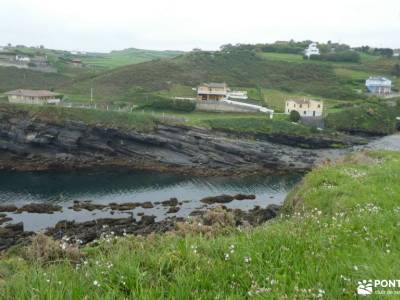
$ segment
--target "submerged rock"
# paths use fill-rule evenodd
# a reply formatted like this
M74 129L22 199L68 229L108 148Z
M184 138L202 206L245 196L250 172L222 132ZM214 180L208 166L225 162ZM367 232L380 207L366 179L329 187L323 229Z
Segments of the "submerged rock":
M124 211L128 210L132 210L142 205L140 204L142 203L137 203L130 202L126 203L120 203L122 204L114 203L110 203L109 206L112 210Z
M207 204L222 203L228 203L234 200L234 197L229 195L220 195L218 196L206 197L200 200L202 202Z
M176 198L170 198L169 200L163 201L160 203L164 206L177 206L178 204L178 199Z
M99 204L95 204L90 201L85 201L81 202L77 201L74 201L74 203L72 207L71 208L75 211L80 211L84 209L85 210L91 211L96 210L101 210L107 207L107 205Z
M174 207L170 207L167 212L167 214L176 213L180 210L180 207L176 206L172 206Z
M233 196L235 200L252 200L256 199L256 196L252 194L250 195L242 194L238 194L234 196Z
M17 206L13 205L0 205L0 212L14 212L18 209Z
M10 218L12 217L8 217L4 216L5 217L0 217L0 225L1 225L14 219Z
M29 204L23 205L22 207L18 208L17 212L19 213L23 212L34 213L47 214L51 214L58 211L62 211L62 207L61 206L48 203L31 203Z

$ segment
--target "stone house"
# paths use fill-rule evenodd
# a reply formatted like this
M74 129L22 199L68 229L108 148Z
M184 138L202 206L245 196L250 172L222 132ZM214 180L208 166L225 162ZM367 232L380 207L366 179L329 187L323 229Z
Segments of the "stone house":
M197 88L197 99L205 101L210 100L219 101L227 98L228 92L229 91L228 87L226 83L204 83Z
M322 117L323 113L323 102L321 101L312 100L308 99L309 100L306 99L302 100L290 100L286 101L285 106L285 114L290 114L291 111L297 111L303 119L304 116L305 117Z
M8 97L9 102L12 103L33 104L37 104L41 105L46 104L58 104L61 100L61 96L58 94L50 91L44 90L26 90L20 89L5 93Z

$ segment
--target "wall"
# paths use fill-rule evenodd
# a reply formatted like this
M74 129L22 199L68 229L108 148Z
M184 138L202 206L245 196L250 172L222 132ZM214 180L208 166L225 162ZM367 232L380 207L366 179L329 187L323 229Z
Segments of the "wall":
M248 108L241 107L226 103L218 101L212 101L208 100L210 101L197 101L196 108L196 110L203 111L210 111L231 112L256 112L259 110L256 110Z

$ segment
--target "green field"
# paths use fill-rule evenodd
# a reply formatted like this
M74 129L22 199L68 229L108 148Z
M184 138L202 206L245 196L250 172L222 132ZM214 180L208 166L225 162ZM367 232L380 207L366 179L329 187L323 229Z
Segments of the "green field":
M64 251L60 249L57 243L41 238L39 245L48 245L45 252L35 252L35 248L15 249L4 256L0 263L0 298L5 299L247 299L356 299L358 280L399 278L400 272L398 266L400 242L398 232L400 185L400 154L391 152L357 153L336 164L325 165L309 173L302 182L286 199L284 215L257 228L234 228L228 213L218 210L209 216L214 227L208 227L196 219L181 226L175 233L142 237L131 236L116 238L111 234L98 242L77 252L71 245ZM79 266L72 261L81 255ZM371 295L370 299L383 299L378 295ZM385 296L385 299L397 299L397 296Z
M127 65L140 63L156 59L167 58L171 58L179 55L184 52L178 51L160 51L150 50L136 49L132 48L119 51L113 51L109 53L105 54L88 54L83 56L79 56L83 63L88 66L103 69L110 69Z

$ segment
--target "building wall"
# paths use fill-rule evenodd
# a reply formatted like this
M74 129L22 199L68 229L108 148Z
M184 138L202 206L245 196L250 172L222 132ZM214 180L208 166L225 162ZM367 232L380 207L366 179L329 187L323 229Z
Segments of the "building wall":
M197 101L196 106L196 110L203 111L210 111L229 112L255 112L259 110L236 106L223 102L209 100L211 101Z
M291 111L295 110L295 111L299 112L300 116L303 117L321 117L323 114L323 103L321 102L315 101L311 101L310 104L299 104L293 101L287 101L285 107L285 113L289 115Z
M33 104L42 105L48 103L49 100L59 100L55 102L60 102L60 99L52 97L31 97L25 96L10 95L8 98L10 103L29 104Z
M377 94L387 94L391 93L391 87L385 86L367 86L367 88L369 91L369 92Z

